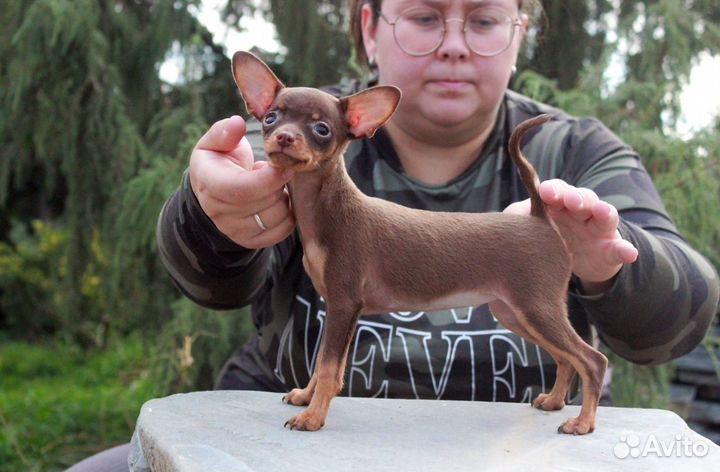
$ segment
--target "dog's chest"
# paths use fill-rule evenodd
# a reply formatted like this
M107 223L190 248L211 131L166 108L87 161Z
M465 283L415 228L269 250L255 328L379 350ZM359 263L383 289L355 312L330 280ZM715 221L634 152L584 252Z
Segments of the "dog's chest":
M316 291L325 298L327 298L327 291L324 278L325 276L325 269L327 258L327 251L314 240L303 241L303 265L306 272L310 277Z

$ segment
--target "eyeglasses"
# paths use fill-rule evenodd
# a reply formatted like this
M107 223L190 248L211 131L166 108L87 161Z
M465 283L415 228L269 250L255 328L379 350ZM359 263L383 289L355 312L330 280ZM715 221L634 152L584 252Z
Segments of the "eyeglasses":
M498 55L504 51L511 45L515 32L515 27L523 25L520 18L514 19L501 9L490 7L481 7L472 11L464 18L445 18L443 14L433 8L425 7L416 7L404 11L393 21L389 21L381 11L377 9L377 14L389 25L393 27L394 39L401 50L412 56L423 56L435 52L443 42L447 28L447 23L454 22L462 23L464 39L469 49L477 55L488 57Z

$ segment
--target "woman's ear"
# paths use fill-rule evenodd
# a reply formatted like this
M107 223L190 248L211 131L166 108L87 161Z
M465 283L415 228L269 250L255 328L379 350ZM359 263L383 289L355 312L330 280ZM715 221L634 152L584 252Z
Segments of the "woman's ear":
M529 25L529 20L530 22L528 15L524 13L520 15L521 23L522 23L520 29L521 37L523 40L527 33Z
M373 14L371 3L367 2L362 6L361 15L361 23L363 42L366 54L368 60L375 57L376 48L375 35L375 25L373 21L374 12Z

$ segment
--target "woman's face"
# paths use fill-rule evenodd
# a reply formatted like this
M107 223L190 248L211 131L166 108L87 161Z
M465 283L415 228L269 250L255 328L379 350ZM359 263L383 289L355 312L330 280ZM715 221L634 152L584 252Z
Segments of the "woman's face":
M433 52L424 56L412 56L400 49L393 36L393 27L380 17L373 26L371 5L367 4L363 8L363 36L368 57L374 59L377 65L380 83L398 86L404 92L400 106L393 120L399 126L423 130L443 128L456 129L465 127L478 129L476 124L493 122L510 78L526 28L527 22L524 18L521 26L516 26L510 46L498 55L490 57L480 56L471 51L465 41L461 21L446 22L446 32L442 44ZM422 6L434 8L444 15L444 19L461 19L478 7L497 7L514 20L520 16L517 0L383 0L381 10L387 20L392 23L404 12L411 8Z

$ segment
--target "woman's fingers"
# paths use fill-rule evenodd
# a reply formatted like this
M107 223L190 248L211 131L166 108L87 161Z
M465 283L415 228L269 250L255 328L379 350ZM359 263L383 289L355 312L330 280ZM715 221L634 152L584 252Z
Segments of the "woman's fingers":
M192 189L205 213L220 231L241 246L252 248L267 247L278 243L288 236L295 225L285 186L295 173L288 170L284 171L270 166L263 162L254 162L253 152L245 135L245 121L237 115L217 122L200 138L191 156L189 177ZM266 229L261 228L255 217L256 213Z

